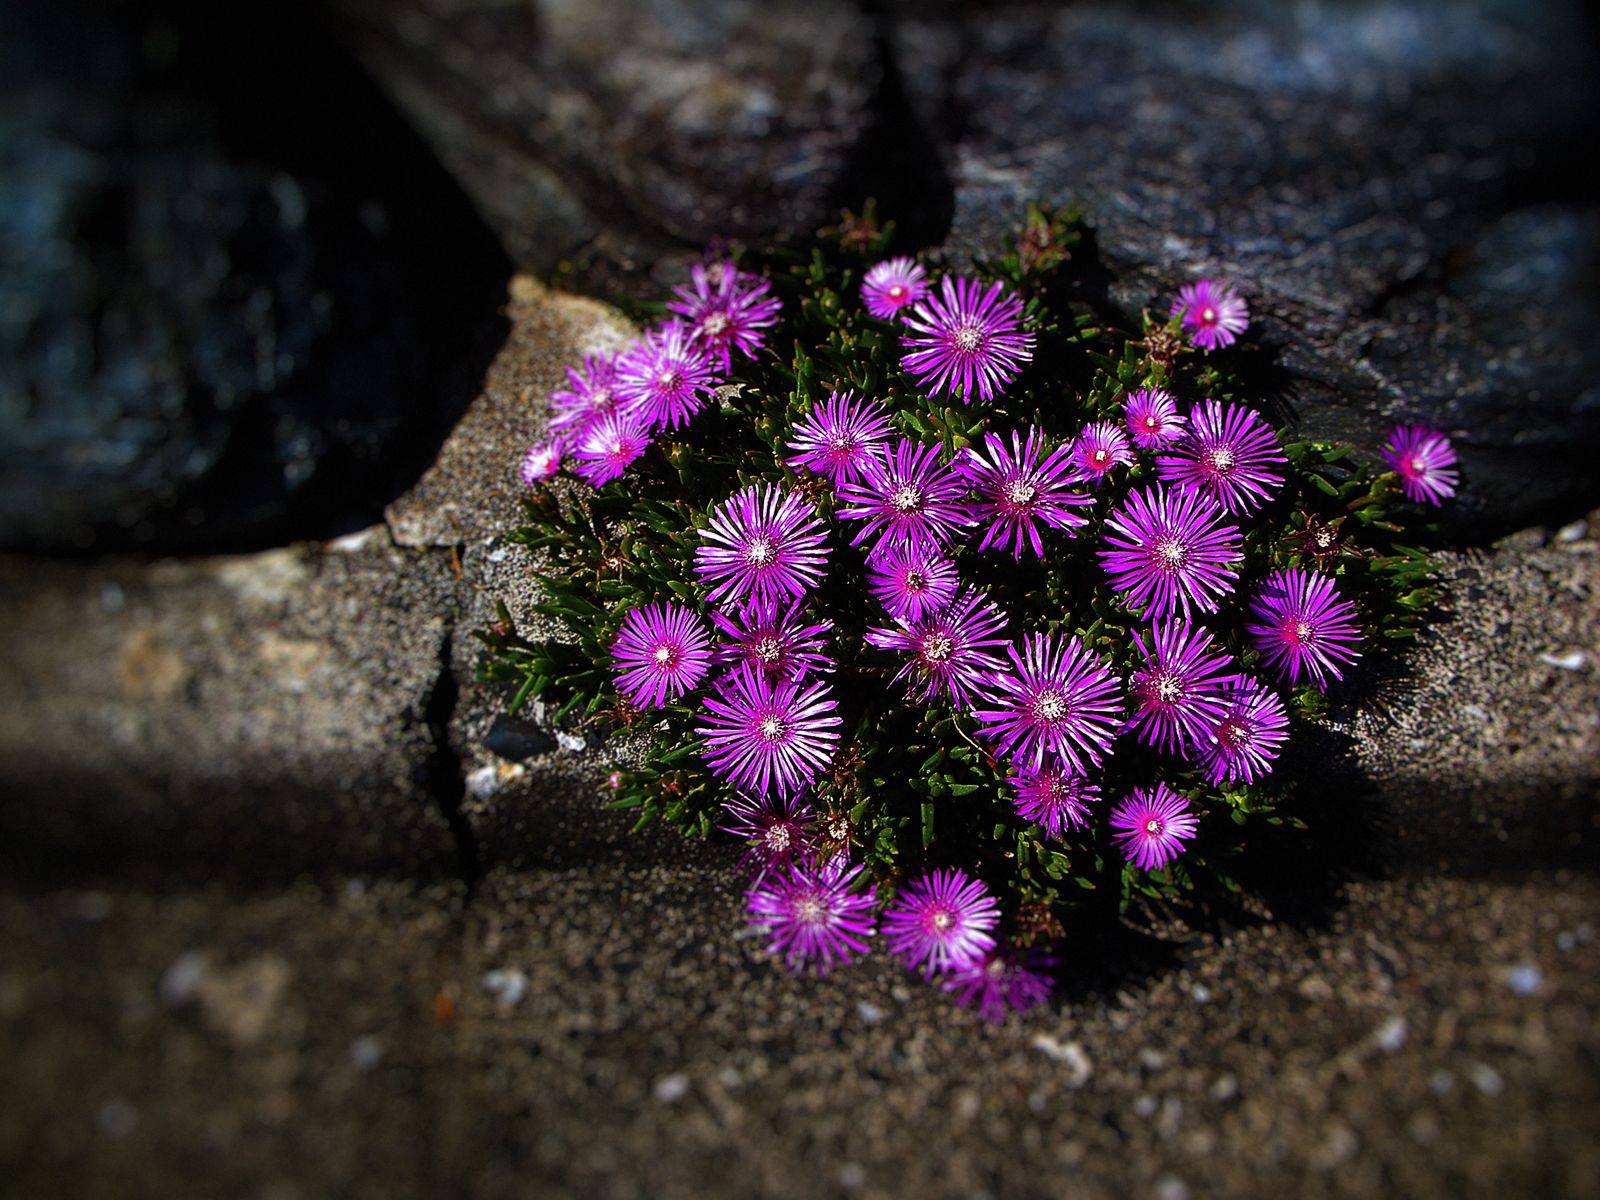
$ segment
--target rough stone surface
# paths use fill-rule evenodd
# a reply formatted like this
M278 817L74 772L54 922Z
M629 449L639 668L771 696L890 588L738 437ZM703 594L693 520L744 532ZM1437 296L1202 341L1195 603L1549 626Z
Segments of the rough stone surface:
M842 0L690 3L679 0L636 0L598 5L545 0L523 5L457 0L340 0L361 58L404 107L477 202L520 265L546 274L565 261L595 256L637 268L667 250L726 237L766 243L808 233L824 221L874 120L869 105L878 84L873 24L857 7Z
M440 804L440 772L455 773L441 738L450 707L438 707L446 683L457 586L444 556L395 549L380 528L348 550L291 549L220 559L80 566L0 559L0 756L0 858L32 877L144 863L188 876L289 878L307 868L388 869L423 876L456 870L454 848Z
M1285 390L1308 432L1380 445L1393 418L1425 419L1454 435L1474 486L1449 520L1503 531L1587 508L1596 498L1589 463L1600 444L1600 350L1586 332L1600 319L1600 206L1581 147L1596 106L1594 46L1578 4L1269 4L1247 0L1194 11L1165 5L894 7L893 36L914 108L946 154L957 200L947 247L959 253L982 251L1010 229L1027 200L1081 198L1093 223L1110 297L1130 312L1166 305L1178 284L1206 273L1235 281L1251 300L1254 336L1278 349L1279 377L1262 385Z
M452 892L352 880L343 887L153 895L134 889L0 894L0 1053L0 1162L21 1194L470 1196L1059 1196L1063 1177L1080 1195L1587 1196L1600 1164L1594 1013L1600 1008L1600 891L1591 872L1359 883L1346 891L1336 917L1315 929L1270 924L1161 946L1136 936L1074 947L1072 980L1061 1007L992 1030L879 958L821 983L773 968L752 942L730 940L741 906L721 862L699 853L673 861L597 862L492 875L466 910Z
M325 36L289 12L212 21L195 5L181 22L168 6L20 0L0 13L0 545L50 551L241 549L368 524L430 457L466 397L450 373L465 359L477 375L506 263L461 195L395 114ZM297 87L279 88L281 64L293 55ZM260 99L275 94L269 118Z
M387 508L385 516L396 542L404 546L455 545L505 532L521 514L514 500L522 491L517 450L544 436L549 391L567 383L566 370L586 354L620 349L633 340L637 332L616 310L590 299L550 291L529 276L512 279L507 310L511 331L489 370L481 393L468 407L434 462L417 483Z

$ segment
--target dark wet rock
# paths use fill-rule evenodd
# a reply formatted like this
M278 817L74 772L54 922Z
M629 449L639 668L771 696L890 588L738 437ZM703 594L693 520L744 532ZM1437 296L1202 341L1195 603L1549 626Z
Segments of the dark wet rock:
M0 545L52 550L241 548L368 524L424 463L467 396L449 378L491 327L507 268L464 200L351 64L301 18L228 27L193 10L180 21L143 6L8 4L0 28L0 362ZM296 87L282 88L281 63L294 58ZM265 117L262 94L278 98Z
M636 270L668 251L696 250L711 239L734 238L758 244L807 236L831 215L877 120L872 103L881 82L873 24L856 5L839 0L700 3L648 0L595 4L551 0L512 6L490 0L340 0L361 59L405 108L452 172L462 181L519 265L546 274L563 264L592 259Z
M509 762L520 762L556 749L558 743L549 731L532 722L502 714L493 720L482 742L484 748L496 756Z
M1596 498L1591 461L1600 444L1600 342L1587 333L1600 325L1600 215L1586 146L1596 99L1596 56L1579 5L1242 3L1203 7L998 5L960 9L894 5L893 41L915 109L946 153L957 199L949 246L958 253L982 250L1006 234L1026 200L1081 198L1094 225L1110 297L1127 311L1163 307L1177 285L1204 273L1234 280L1251 299L1255 335L1278 351L1290 400L1307 432L1380 445L1393 418L1426 419L1455 435L1472 487L1449 520L1478 537L1584 508Z

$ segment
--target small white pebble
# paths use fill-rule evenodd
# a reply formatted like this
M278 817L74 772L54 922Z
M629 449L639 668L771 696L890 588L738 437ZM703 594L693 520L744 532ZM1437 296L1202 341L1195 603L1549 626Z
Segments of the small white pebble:
M1429 1080L1430 1090L1441 1096L1448 1094L1455 1088L1455 1077L1450 1071L1441 1068L1434 1071Z
M1037 1034L1030 1044L1052 1060L1065 1066L1068 1086L1079 1087L1093 1075L1093 1062L1077 1041L1060 1042L1046 1034Z
M883 1012L878 1006L867 1002L860 1002L857 1006L857 1012L860 1019L868 1025L873 1025L882 1020Z
M1146 1120L1154 1114L1158 1106L1155 1097L1148 1095L1142 1095L1135 1100L1133 1107L1134 1114Z
M1219 1101L1226 1101L1238 1094L1238 1082L1234 1075L1225 1073L1217 1078L1210 1090L1212 1098Z
M107 918L112 913L112 901L106 894L96 891L88 891L79 896L76 907L77 915L84 921L96 923Z
M1576 939L1579 944L1588 944L1593 938L1593 927L1587 923L1582 923L1576 927L1574 932Z
M1572 932L1563 930L1558 932L1556 940L1557 948L1563 951L1569 951L1575 948L1576 944L1576 938Z
M484 975L481 982L484 991L492 996L501 1004L507 1007L514 1007L527 995L529 983L526 974L519 970L507 968L492 970Z
M1378 1047L1388 1053L1398 1052L1405 1045L1408 1035L1408 1024L1405 1018L1399 1015L1388 1018L1374 1033L1373 1040Z
M99 1130L104 1136L121 1139L132 1133L137 1126L139 1117L138 1110L127 1100L120 1098L113 1098L102 1105L96 1115L96 1124Z
M1156 1200L1188 1200L1190 1194L1187 1185L1183 1180L1172 1174L1165 1174L1157 1179L1155 1192Z
M1583 670L1587 664L1587 656L1582 650L1571 650L1560 654L1548 653L1542 653L1539 657L1540 661L1550 666L1563 670L1575 672Z
M487 557L487 561L498 564L506 559L508 553L506 547L500 546L488 553Z
M359 1072L366 1073L376 1068L381 1062L383 1055L383 1045L377 1037L370 1035L364 1035L356 1038L350 1043L349 1054L351 1065Z
M838 1172L838 1181L841 1187L848 1191L858 1191L864 1186L866 1179L864 1168L859 1164L852 1162L847 1162L840 1165Z
M684 1073L674 1073L657 1079L652 1087L653 1095L656 1100L663 1103L675 1103L681 1100L687 1095L689 1088L689 1079Z
M1149 1047L1140 1048L1138 1056L1141 1064L1145 1069L1154 1072L1163 1070L1167 1065L1167 1059L1165 1055Z
M1584 540L1589 534L1587 519L1580 518L1558 529L1556 536L1556 541L1562 544L1570 544Z
M1541 970L1535 965L1530 963L1522 963L1509 968L1506 973L1506 981L1509 988L1518 996L1536 996L1543 990L1544 983Z
M100 603L104 611L112 613L121 611L125 605L125 595L122 588L114 583L108 583L102 587L100 594Z
M1472 1082L1483 1095L1490 1097L1498 1096L1504 1090L1504 1082L1500 1073L1486 1063L1474 1062L1469 1068L1468 1072Z
M1487 721L1491 718L1489 712L1481 706L1476 704L1467 704L1462 707L1461 712L1465 715L1479 721Z
M359 878L351 878L344 884L344 893L347 900L358 900L365 896L367 888L365 881Z
M482 799L490 797L499 789L500 783L498 771L494 765L488 765L477 769L469 773L465 781L465 787L468 794L475 798Z
M206 961L201 952L190 950L179 955L163 974L158 984L158 995L164 1004L175 1007L186 1003L194 997L205 973Z
M587 748L587 741L584 737L561 731L556 731L555 737L559 747L566 752L573 753L581 752Z
M742 1086L743 1080L739 1072L731 1066L722 1069L717 1076L718 1081L722 1087L728 1090L733 1090Z
M1197 984L1191 989L1191 995L1194 1001L1199 1004L1208 1004L1213 995L1205 985Z

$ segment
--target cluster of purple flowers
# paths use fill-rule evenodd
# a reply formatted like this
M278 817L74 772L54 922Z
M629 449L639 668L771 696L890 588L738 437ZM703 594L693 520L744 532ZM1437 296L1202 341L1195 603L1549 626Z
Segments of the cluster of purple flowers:
M781 309L767 281L738 269L730 259L695 266L690 285L679 287L667 308L676 315L644 333L634 344L618 352L585 356L580 366L568 368L568 385L550 393L550 419L546 440L529 448L521 464L522 481L529 486L554 477L570 457L573 471L595 487L618 477L648 449L657 431L681 428L705 407L732 369L735 353L754 358Z
M1053 839L1086 825L1102 794L1094 779L1124 737L1183 760L1212 785L1251 783L1268 774L1287 739L1288 715L1282 698L1224 649L1204 622L1240 591L1245 518L1273 500L1289 466L1275 431L1249 407L1204 399L1185 412L1167 391L1147 387L1125 396L1120 420L1094 422L1062 441L1033 426L991 432L953 455L899 434L886 405L850 391L834 392L792 423L782 456L793 471L826 479L885 619L865 631L866 644L899 658L894 679L913 705L949 704L1008 771L1016 815ZM1049 960L997 944L999 906L982 882L957 869L932 870L903 886L879 918L876 891L810 800L839 755L841 719L833 689L832 623L810 607L836 548L807 488L758 482L714 505L699 530L692 571L704 604L657 601L626 611L611 646L616 690L635 707L659 708L693 699L705 766L730 787L722 827L747 843L748 915L790 967L825 972L867 952L877 934L895 956L992 1020L1047 996ZM731 369L735 355L755 356L780 309L767 284L725 261L698 268L669 308L675 315L622 354L589 357L552 396L551 442L530 449L522 470L529 484L552 476L569 454L576 473L596 486L621 475L658 431L691 423ZM946 275L934 284L912 259L890 259L866 273L861 300L874 319L903 322L903 368L929 393L988 403L1014 382L1033 355L1023 302L1000 284ZM1137 662L1125 680L1081 637L1046 631L1011 636L1012 618L956 566L957 548L1047 559L1047 538L1082 536L1102 486L1140 467L1146 479L1105 514L1095 557L1107 581L1141 623L1131 636ZM1279 683L1324 688L1358 658L1363 627L1331 574L1289 567L1250 586L1245 636ZM1167 868L1199 831L1191 800L1160 781L1119 798L1107 817L1129 863L1146 872ZM1454 456L1442 434L1402 426L1384 455L1410 498L1437 503L1455 490ZM1184 289L1171 310L1200 349L1225 348L1247 327L1248 307L1231 289L1205 280Z

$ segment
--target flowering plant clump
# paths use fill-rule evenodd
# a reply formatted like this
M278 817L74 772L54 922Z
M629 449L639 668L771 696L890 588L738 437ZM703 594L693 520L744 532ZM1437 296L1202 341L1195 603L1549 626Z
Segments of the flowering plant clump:
M1079 297L1076 216L1034 208L1014 251L964 272L885 254L888 236L855 219L842 246L702 265L630 351L577 364L552 400L548 439L520 458L527 522L513 537L536 553L544 600L534 608L565 628L555 640L530 641L503 605L486 641L485 677L514 686L513 710L541 695L559 720L644 734L644 756L609 779L612 806L744 843L748 920L789 968L822 974L871 952L885 953L991 1020L1045 999L1059 958L1045 941L1072 911L1231 885L1230 873L1262 825L1303 827L1276 766L1296 727L1324 713L1327 692L1413 629L1433 600L1426 555L1406 540L1403 521L1455 491L1455 456L1441 433L1402 425L1379 462L1284 431L1249 387L1248 303L1229 284L1201 279L1179 291L1166 314L1120 330Z

